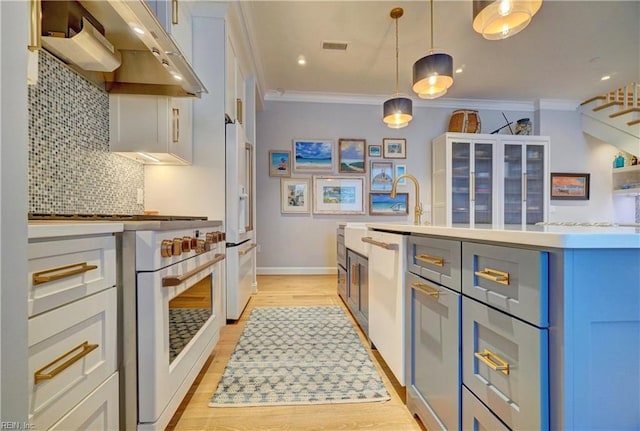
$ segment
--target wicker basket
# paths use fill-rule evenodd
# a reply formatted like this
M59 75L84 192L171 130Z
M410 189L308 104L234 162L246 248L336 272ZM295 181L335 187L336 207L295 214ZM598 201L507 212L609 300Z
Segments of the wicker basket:
M453 111L449 122L448 131L451 132L474 133L481 133L481 121L477 110L461 110L463 109Z

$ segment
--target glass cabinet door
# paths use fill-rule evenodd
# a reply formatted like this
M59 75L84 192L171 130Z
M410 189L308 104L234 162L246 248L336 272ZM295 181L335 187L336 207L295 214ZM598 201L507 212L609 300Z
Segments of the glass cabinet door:
M456 224L461 224L470 225L471 192L470 190L471 166L471 144L468 142L452 142L452 195L451 201L452 207L451 223Z
M526 224L533 224L544 221L544 185L545 173L544 171L545 149L544 145L538 145L532 144L526 146L526 174L525 172L526 193L524 199L526 207Z
M523 217L523 188L522 186L524 177L522 168L523 164L523 146L518 144L505 144L504 149L504 212L503 216L505 224L521 224Z
M493 183L494 171L493 167L494 163L494 157L493 144L487 143L474 143L474 162L472 178L472 202L474 213L473 221L474 225L492 224L493 220L493 208L494 196Z

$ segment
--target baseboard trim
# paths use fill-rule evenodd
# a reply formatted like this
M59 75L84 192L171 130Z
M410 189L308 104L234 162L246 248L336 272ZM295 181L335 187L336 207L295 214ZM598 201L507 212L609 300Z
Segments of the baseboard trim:
M257 267L257 274L260 275L322 275L337 274L337 267Z

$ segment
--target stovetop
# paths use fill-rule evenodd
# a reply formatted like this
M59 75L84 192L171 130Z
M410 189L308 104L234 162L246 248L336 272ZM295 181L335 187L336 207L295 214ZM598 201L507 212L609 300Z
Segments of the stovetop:
M209 219L205 216L182 216L170 215L148 214L65 214L43 213L28 213L28 220L45 220L58 221L62 220L71 221L195 221L200 220L205 221Z

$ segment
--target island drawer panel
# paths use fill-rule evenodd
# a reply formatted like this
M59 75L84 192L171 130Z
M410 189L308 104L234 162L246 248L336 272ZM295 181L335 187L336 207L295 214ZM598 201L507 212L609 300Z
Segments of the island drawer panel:
M465 387L463 385L462 390L462 430L480 430L503 431L510 431L508 427L506 426L481 402Z
M462 308L463 312L462 327L462 357L463 383L468 388L502 420L512 429L529 429L544 430L548 429L548 331L533 326L467 297L463 297Z
M548 327L548 253L544 251L533 250L476 243L464 242L462 246L462 292L466 295L540 327Z
M435 238L412 235L409 239L407 256L408 260L407 265L407 269L411 272L459 292L461 291L461 242L453 240Z
M28 313L31 317L116 285L116 262L115 239L114 235L101 235L88 237L64 239L49 239L41 241L31 241L28 246Z

